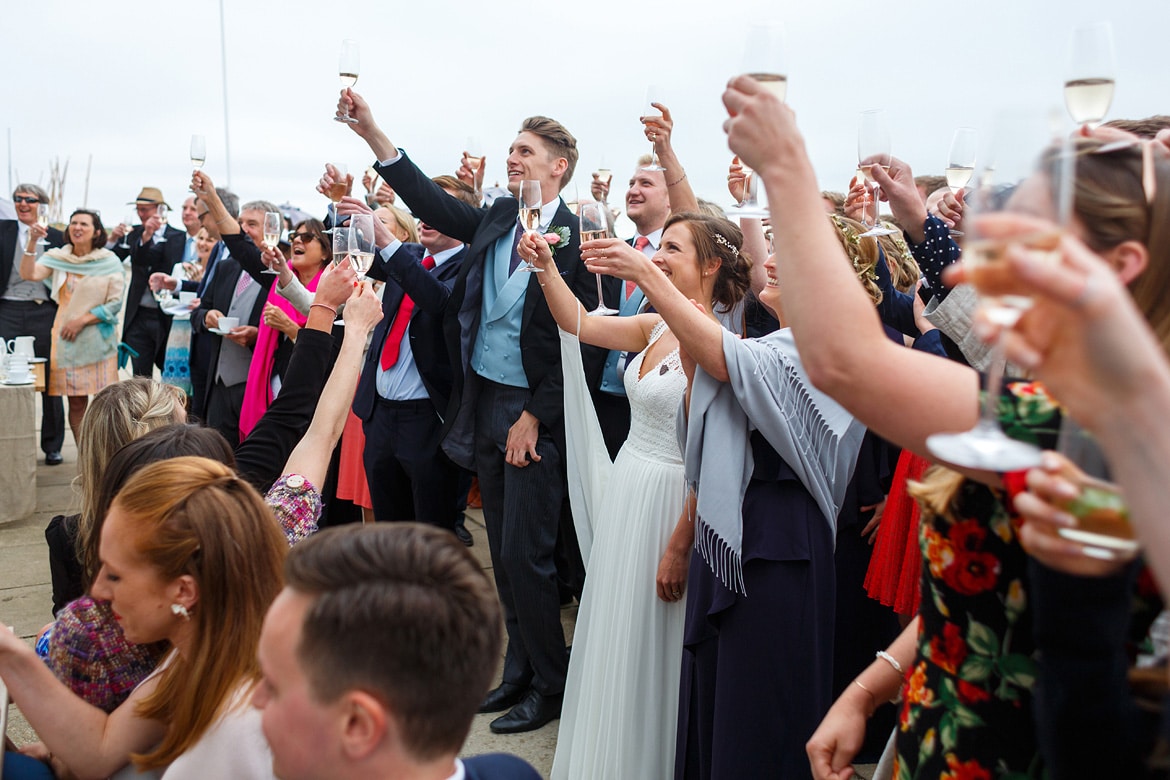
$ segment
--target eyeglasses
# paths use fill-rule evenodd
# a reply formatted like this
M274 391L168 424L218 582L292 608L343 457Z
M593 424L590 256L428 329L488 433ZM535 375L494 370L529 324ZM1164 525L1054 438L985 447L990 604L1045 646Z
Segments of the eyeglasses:
M204 218L210 214L209 210L204 212L200 213L197 214L197 218L201 223Z
M14 195L13 198L14 203L21 203L36 204L40 203L40 199L36 196L32 196Z

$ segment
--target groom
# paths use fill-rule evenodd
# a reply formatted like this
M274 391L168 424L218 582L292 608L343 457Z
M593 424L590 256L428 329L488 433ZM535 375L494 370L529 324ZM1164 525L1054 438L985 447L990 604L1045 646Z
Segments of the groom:
M496 585L504 608L508 641L502 684L486 696L480 712L510 711L490 723L494 733L514 733L534 730L559 717L568 662L562 626L554 556L559 519L566 494L563 413L563 382L557 326L539 289L541 273L526 273L516 251L519 235L516 198L498 198L489 209L477 209L450 196L424 175L378 128L364 99L347 89L339 102L357 122L351 126L378 157L377 172L410 206L414 215L441 232L467 244L469 249L449 300L444 322L451 359L457 359L451 404L446 415L443 448L455 462L478 473ZM558 196L571 177L578 158L575 138L558 122L541 116L524 120L507 156L508 189L514 197L522 180L540 181L543 204L539 230L546 234L562 227L568 238L554 245L556 267L588 310L596 305L596 284L579 259L578 222ZM604 352L587 347L582 351L590 386L597 385Z

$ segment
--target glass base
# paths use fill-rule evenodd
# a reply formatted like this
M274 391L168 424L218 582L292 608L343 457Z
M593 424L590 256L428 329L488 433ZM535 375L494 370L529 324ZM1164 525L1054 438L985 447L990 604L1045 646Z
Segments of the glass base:
M534 273L539 273L544 272L544 269L534 265L529 264L520 265L517 269L518 271Z
M342 123L357 124L358 120L348 116L335 116L334 120Z
M746 205L739 204L724 209L725 216L729 219L738 219L742 218L755 219L762 219L770 217L770 213L768 209L757 204L752 204Z
M655 164L652 164L644 166L639 170L648 171L658 171L663 172L667 170L663 167Z
M1004 434L997 426L980 423L973 429L960 433L940 433L929 436L926 441L928 450L936 457L946 463L971 469L1004 472L1017 471L1040 466L1042 451L1033 445L1012 439Z
M591 311L587 312L587 316L611 316L621 314L618 310L602 305Z
M1133 556L1138 550L1140 546L1136 539L1116 537L1075 528L1058 528L1057 533L1062 537L1085 545L1089 548L1109 550L1110 559L1125 559Z
M262 274L269 275L279 275L279 272L270 269L266 269L261 272Z
M875 237L895 234L897 231L890 229L876 226L859 235L859 237Z

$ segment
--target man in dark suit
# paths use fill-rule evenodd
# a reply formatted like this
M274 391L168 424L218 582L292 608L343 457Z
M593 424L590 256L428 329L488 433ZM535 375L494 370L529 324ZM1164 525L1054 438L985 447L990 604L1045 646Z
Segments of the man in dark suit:
M375 329L353 405L354 413L362 420L366 441L364 461L375 517L379 521L419 520L455 532L465 544L471 537L465 529L460 535L459 467L452 463L440 446L443 423L451 397L452 369L443 331L443 319L449 297L467 251L464 244L423 223L419 227L420 244L402 244L379 221L374 222L380 258L371 269L369 277L386 281L383 302L384 319ZM473 189L449 175L434 178L445 192L477 208L479 201ZM343 200L338 209L343 219L353 208L362 209L355 201Z
M51 350L51 332L58 306L50 299L48 287L42 282L23 281L19 271L23 254L29 250L28 227L36 223L38 206L49 202L48 194L38 185L21 183L12 192L17 220L0 220L0 338L6 341L22 335L35 336L34 353L39 358L49 359ZM47 465L59 465L62 461L61 449L64 441L65 420L62 396L51 396L45 391L42 395L41 446ZM33 247L32 251L38 255L46 249L64 245L64 235L50 226L46 239L48 244Z
M205 386L206 423L221 432L232 445L239 442L239 418L253 347L256 341L260 318L275 276L266 274L259 247L260 234L251 235L258 229L262 232L264 212L276 208L263 201L253 201L240 208L240 222L230 213L206 174L196 171L191 186L200 199L197 204L204 226L214 223L229 255L225 258L221 252L213 267L213 276L191 317L193 334L206 334L211 337L207 344L208 371ZM223 316L236 317L240 323L228 333L217 333ZM241 225L245 225L250 232L245 232Z
M519 757L498 754L458 760L478 704L492 677L500 646L500 608L490 581L470 552L448 533L425 524L398 523L328 528L293 547L285 563L285 586L265 617L258 652L262 679L252 697L273 755L273 774L285 780L429 780L462 776L472 780L538 780L539 774Z
M130 357L135 376L152 376L155 367L163 368L167 341L172 319L160 310L148 283L150 276L157 272L169 273L183 258L187 234L168 226L158 212L161 205L169 209L159 188L145 186L133 202L142 225L132 229L127 239L130 248L122 247L123 225L118 225L112 232L110 249L124 261L129 256L131 265L131 279L125 298L125 313L122 341L137 354Z
M524 272L515 249L521 235L517 222L518 204L514 198L498 198L489 209L477 209L446 194L394 146L373 120L365 100L347 89L339 102L358 122L349 126L368 143L380 162L374 167L421 220L468 245L468 253L449 300L446 321L449 353L457 357L452 399L445 425L444 450L461 466L474 469L478 475L494 570L509 637L502 684L488 694L480 708L482 712L510 711L490 724L496 733L531 731L559 716L568 658L562 629L554 552L566 489L564 470L563 382L557 326L538 287L541 274ZM568 239L556 242L555 264L587 309L596 307L596 284L579 259L578 221L558 196L571 177L578 158L575 138L559 123L542 116L525 120L507 158L509 189L515 196L522 180L540 181L543 204L538 221L541 233L562 229ZM595 381L604 353L591 348L583 350L587 368Z

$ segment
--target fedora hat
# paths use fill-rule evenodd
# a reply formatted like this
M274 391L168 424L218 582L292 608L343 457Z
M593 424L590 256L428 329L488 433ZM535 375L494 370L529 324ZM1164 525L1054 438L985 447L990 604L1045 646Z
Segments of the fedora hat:
M160 189L155 187L144 187L135 200L130 202L128 205L146 204L160 204L165 205L168 209L172 208L165 201Z

